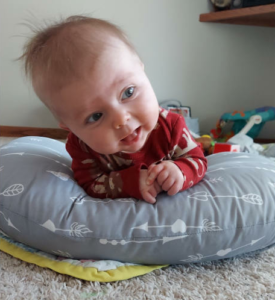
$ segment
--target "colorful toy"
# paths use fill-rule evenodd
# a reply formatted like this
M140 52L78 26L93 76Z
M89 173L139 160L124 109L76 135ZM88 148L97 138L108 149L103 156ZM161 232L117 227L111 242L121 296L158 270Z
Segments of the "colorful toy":
M214 155L215 153L226 152L240 152L240 145L236 145L228 143L215 143L213 151Z
M240 152L240 145L233 144L227 143L218 143L213 140L210 135L204 135L198 138L195 138L196 142L200 143L201 148L203 149L204 153L205 156L216 153L223 152Z
M201 137L197 138L195 138L196 142L200 144L201 147L204 152L205 157L206 156L213 153L213 148L215 144L211 136L207 135L202 135Z
M235 111L232 113L226 113L221 116L217 123L216 128L211 130L211 133L214 139L221 142L225 142L233 136L237 134L237 133L241 133L246 134L252 138L255 138L260 132L264 124L268 121L275 120L275 107L266 106L249 111Z

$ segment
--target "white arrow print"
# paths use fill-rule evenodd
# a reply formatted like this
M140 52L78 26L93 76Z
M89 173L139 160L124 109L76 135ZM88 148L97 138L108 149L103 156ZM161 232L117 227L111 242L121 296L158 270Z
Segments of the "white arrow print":
M264 236L257 240L252 240L251 243L245 244L247 245L241 246L239 247L234 249L228 248L223 250L219 250L217 253L210 255L204 256L201 254L197 254L197 256L193 255L187 256L190 258L182 260L179 261L190 262L196 262L204 258L212 257L215 256L219 256L221 257L226 255L231 252L238 250L245 247L254 245L256 243L265 237L266 236Z
M243 167L242 165L242 169L253 169L262 170L269 171L275 173L275 169L270 169L258 167ZM240 167L238 166L235 167L221 168L219 168L211 171L207 171L206 174L217 171L222 170L237 169L239 170Z
M6 237L10 237L0 229L0 238L1 240L1 235L5 236Z
M16 155L22 155L20 156L24 155L24 152L20 153L12 153L1 155L3 156Z
M211 183L218 183L218 181L222 182L223 181L223 177L220 177L216 178L211 178L208 180L209 179L204 179L204 181Z
M21 231L14 226L9 218L6 218L6 217L2 211L0 211L0 214L2 214L4 218L8 225L9 226L20 232Z
M42 226L53 232L58 231L66 231L70 233L70 236L74 236L74 235L78 237L83 237L83 233L84 234L91 232L94 232L89 229L84 226L86 225L80 225L76 222L75 222L71 225L70 229L64 229L56 228L54 224L51 220L47 220L44 224L39 224Z
M86 195L85 196L71 197L70 198L71 201L75 203L74 204L80 205L84 203L84 202L99 203L103 203L105 204L117 202L131 202L136 203L134 202L139 202L139 200L123 198L112 199L106 200L92 200L92 198L90 198L86 200L84 198L88 197L90 196Z
M126 241L124 240L113 240L109 241L106 239L100 239L99 242L104 245L108 244L109 243L115 246L118 244L124 245L130 243L152 243L160 241L164 242L162 243L164 244L173 240L180 239L182 239L187 237L190 235L184 235L182 236L168 237L164 237L160 239L152 240L141 241L133 240Z
M240 197L233 195L221 195L213 196L204 191L202 192L197 192L190 195L187 197L189 198L201 201L208 201L208 198L212 199L217 198L231 198L240 199L248 203L256 205L263 205L263 201L261 197L259 195L251 193L249 194L244 195Z
M204 219L202 223L204 225L200 226L186 226L185 222L180 219L178 219L171 225L166 225L152 226L148 226L148 222L145 223L137 227L133 227L130 229L140 229L148 232L149 227L150 228L154 228L171 227L171 231L174 233L179 233L177 232L185 233L187 228L198 228L203 230L201 231L221 231L222 229L218 226L215 225L215 222L209 222L209 220L208 219Z
M48 147L44 145L42 147L46 149L48 149L56 153L51 153L57 155L58 157L62 157L62 154L58 151L52 148ZM29 143L26 143L22 142L19 144L23 145L21 144L29 145ZM5 147L5 149L14 147L16 146L7 146L9 147ZM14 144L18 144L20 143L16 143Z
M45 172L48 172L59 178L64 181L67 181L72 178L68 175L68 174L60 172L57 172L48 170Z
M225 168L219 168L211 171L207 171L206 174L213 172L215 172L221 170L225 170Z
M256 169L261 170L269 171L275 173L275 170L274 169L270 169L258 167L256 167Z
M0 148L0 151L3 150L11 148L16 148L16 146L4 146Z

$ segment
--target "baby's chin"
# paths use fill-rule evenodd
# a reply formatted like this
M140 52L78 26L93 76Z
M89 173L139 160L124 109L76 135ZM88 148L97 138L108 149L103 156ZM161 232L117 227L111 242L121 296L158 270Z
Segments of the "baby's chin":
M119 151L122 153L129 153L129 154L133 153L131 154L136 153L142 151L145 146L147 141L149 137L151 132L149 133L148 133L144 140L141 144L142 145L139 145L135 148L137 149L129 150L126 149L126 150Z
M131 154L136 153L140 151L141 151L144 146L144 143L142 146L135 148L137 149L129 150L122 150L118 152L125 153Z

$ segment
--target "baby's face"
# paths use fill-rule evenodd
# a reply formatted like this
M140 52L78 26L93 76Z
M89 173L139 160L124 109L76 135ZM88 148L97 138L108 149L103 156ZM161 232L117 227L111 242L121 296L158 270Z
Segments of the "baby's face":
M86 70L85 75L83 80L76 81L60 90L52 96L51 103L54 103L53 108L60 121L60 127L71 131L96 152L103 154L112 154L120 151L133 153L139 151L144 145L149 135L156 125L159 113L159 107L155 94L145 73L141 62L122 42L116 41L114 47L109 47L101 56L92 71Z

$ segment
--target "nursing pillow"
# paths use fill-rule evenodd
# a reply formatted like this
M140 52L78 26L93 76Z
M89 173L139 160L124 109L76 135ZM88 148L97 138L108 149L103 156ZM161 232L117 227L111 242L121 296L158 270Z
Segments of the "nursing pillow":
M28 256L28 260L16 252L20 249L48 259L58 261L92 261L117 262L119 267L129 266L139 268L138 274L134 272L118 279L123 279L142 274L164 265L207 261L232 257L243 253L265 248L275 242L274 222L275 218L275 163L259 155L243 153L221 153L208 156L208 169L204 178L196 185L173 196L169 196L164 192L159 194L154 205L133 198L105 199L92 198L75 182L71 168L71 159L65 148L64 143L52 139L39 137L25 137L14 140L0 149L0 250L27 261L37 263ZM157 265L148 267L140 272L140 265ZM60 272L82 278L79 274L68 273L64 270ZM90 275L89 280L101 280Z

